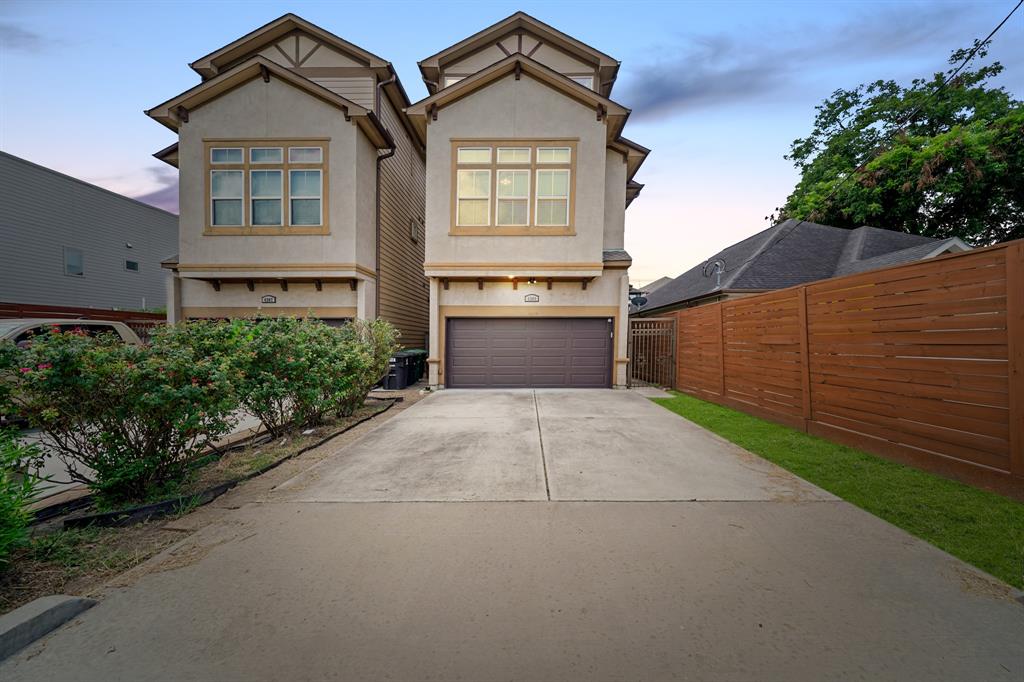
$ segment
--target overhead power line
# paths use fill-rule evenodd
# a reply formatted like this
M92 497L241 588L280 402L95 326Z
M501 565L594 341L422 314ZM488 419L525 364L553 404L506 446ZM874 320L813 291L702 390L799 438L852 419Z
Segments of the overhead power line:
M884 143L889 141L913 122L914 119L929 102L940 92L946 88L973 59L982 48L989 44L998 31L1004 26L1024 3L1024 0L1019 0L1006 16L997 24L983 40L977 41L973 48L956 68L945 76L937 88L929 93L927 97L894 129L887 135L883 143L879 144L876 150L880 149ZM801 219L792 226L773 244L763 251L759 251L752 257L744 261L737 267L741 267L757 257L762 256L788 237L801 225L805 223L807 219ZM867 161L863 161L839 181L824 199L826 203L833 198L846 183L854 177Z

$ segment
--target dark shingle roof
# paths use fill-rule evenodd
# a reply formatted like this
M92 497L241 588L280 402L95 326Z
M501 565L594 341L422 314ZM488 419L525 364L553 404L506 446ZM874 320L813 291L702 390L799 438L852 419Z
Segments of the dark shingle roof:
M670 282L650 292L644 312L728 290L774 290L818 280L922 259L951 246L959 240L940 240L867 226L851 230L795 220L788 220L752 236L725 249L703 263L683 273ZM712 266L707 267L709 276L704 275L705 264L720 261L725 264L720 279Z
M632 260L631 256L625 250L619 249L603 250L603 262L631 262Z

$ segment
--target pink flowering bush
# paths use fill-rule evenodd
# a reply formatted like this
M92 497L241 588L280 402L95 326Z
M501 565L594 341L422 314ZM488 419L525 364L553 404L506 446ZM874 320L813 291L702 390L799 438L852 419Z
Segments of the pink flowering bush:
M38 337L0 366L0 383L6 386L15 410L42 431L44 444L62 460L72 480L88 484L106 504L146 500L173 491L211 442L231 431L231 415L238 405L232 386L232 365L221 355L207 356L186 345L164 343L158 335L150 346L125 345L115 335L88 336L80 333L55 331Z

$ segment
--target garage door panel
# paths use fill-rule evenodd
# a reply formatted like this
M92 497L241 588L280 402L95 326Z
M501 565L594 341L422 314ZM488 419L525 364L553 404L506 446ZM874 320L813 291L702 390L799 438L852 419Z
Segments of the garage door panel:
M610 386L612 353L611 324L607 318L452 318L447 321L446 385L453 388L493 387L498 388L529 387L562 388L566 387L601 388Z

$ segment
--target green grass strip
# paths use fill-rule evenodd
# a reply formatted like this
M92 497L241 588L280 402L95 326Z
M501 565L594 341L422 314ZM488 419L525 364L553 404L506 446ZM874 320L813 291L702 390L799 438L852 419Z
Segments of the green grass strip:
M889 522L1000 579L1019 588L1024 588L1024 505L994 493L978 489L730 409L675 392L675 398L653 400L662 406L853 504Z

